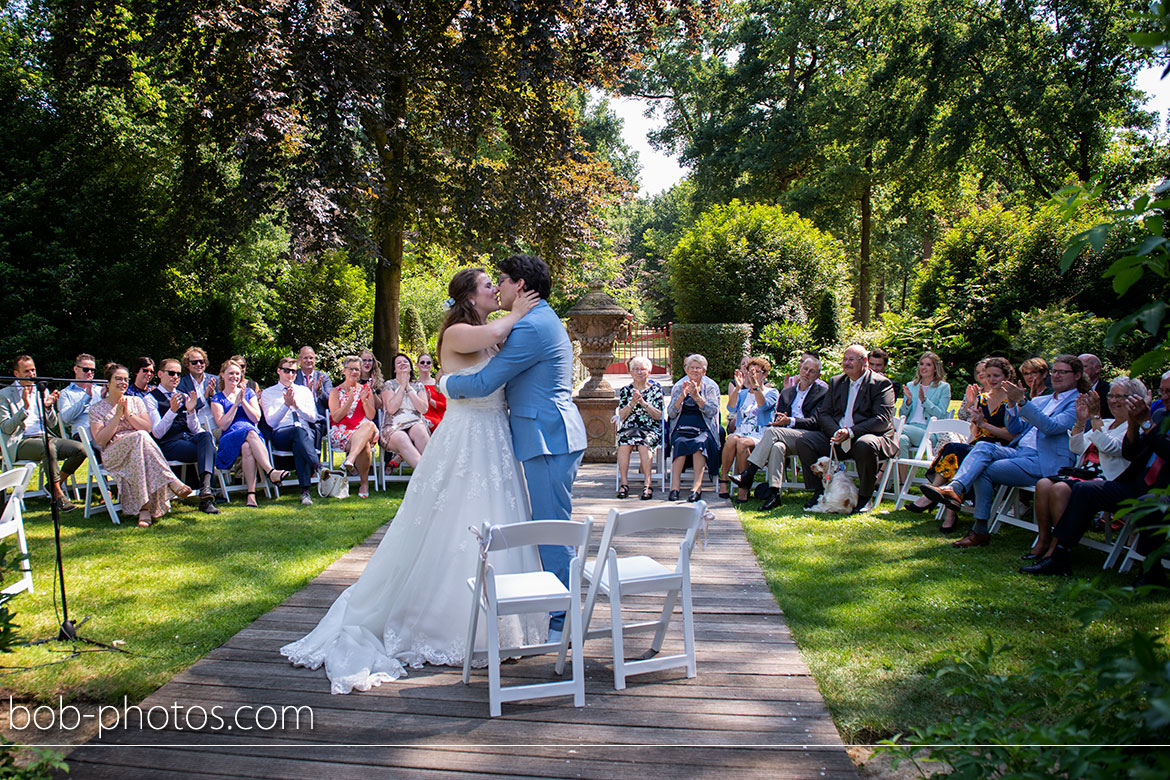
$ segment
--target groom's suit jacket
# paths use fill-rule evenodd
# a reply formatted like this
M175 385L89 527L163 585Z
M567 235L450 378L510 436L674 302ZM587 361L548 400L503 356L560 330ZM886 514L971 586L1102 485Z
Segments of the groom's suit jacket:
M447 397L458 399L484 397L506 384L505 394L510 410L510 422L516 456L521 462L542 455L556 455L585 450L586 432L581 416L572 398L573 348L567 333L559 318L546 301L543 301L516 323L503 347L484 369L474 374L445 377Z

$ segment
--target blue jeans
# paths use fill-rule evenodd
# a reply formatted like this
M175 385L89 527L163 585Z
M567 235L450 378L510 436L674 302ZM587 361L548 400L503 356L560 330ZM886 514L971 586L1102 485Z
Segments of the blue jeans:
M556 455L543 455L523 461L533 520L572 520L572 487L584 450ZM555 575L565 586L569 586L569 565L576 551L571 547L559 545L540 545L539 550L543 569ZM551 613L550 630L559 630L563 628L564 612Z
M989 442L982 441L976 443L964 459L950 484L965 493L970 488L974 488L976 498L975 519L984 523L989 519L996 485L1025 486L1033 485L1045 475L1040 473L1039 454L1034 448L1019 449Z

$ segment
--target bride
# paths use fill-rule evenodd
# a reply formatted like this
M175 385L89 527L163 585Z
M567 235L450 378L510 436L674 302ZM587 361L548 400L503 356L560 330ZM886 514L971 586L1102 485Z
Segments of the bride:
M461 667L466 652L464 633L473 598L465 580L475 575L480 548L469 527L479 528L482 522L507 523L530 518L527 494L513 451L503 388L482 399L449 400L443 425L437 428L411 479L398 512L359 579L339 596L317 627L305 637L280 649L293 664L315 669L324 664L333 694L367 689L406 674L406 667L419 668L425 663ZM448 374L473 373L486 363L517 321L540 301L535 291L518 297L509 315L487 323L487 315L499 309L496 287L482 268L466 268L453 275L448 290L453 303L441 327L438 353ZM542 642L547 631L547 614L501 619L500 642L505 646ZM535 549L491 552L493 567L502 572L539 571L541 566Z

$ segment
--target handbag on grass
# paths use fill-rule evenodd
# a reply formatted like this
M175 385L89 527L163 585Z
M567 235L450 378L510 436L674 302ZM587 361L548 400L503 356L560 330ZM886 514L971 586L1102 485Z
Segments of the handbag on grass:
M349 498L350 488L347 474L343 471L338 472L325 469L321 472L318 483L318 489L320 497L343 498Z

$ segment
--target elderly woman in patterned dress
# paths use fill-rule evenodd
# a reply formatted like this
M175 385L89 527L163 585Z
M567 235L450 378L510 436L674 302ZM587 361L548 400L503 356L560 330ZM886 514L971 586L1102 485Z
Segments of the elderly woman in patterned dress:
M620 479L617 498L625 498L629 495L628 470L632 451L636 448L639 452L641 472L645 478L641 499L646 500L653 498L651 451L661 443L662 435L661 421L663 412L664 398L661 386L649 378L651 362L643 356L636 356L629 361L628 368L633 382L618 389L618 415L619 422L617 456Z
M151 419L142 400L127 393L130 384L129 371L121 364L110 364L104 372L109 383L107 395L90 406L90 434L102 453L102 466L115 477L119 488L119 501L123 509L138 513L138 526L146 528L170 509L169 494L185 498L193 489L183 484L171 470L151 434Z

